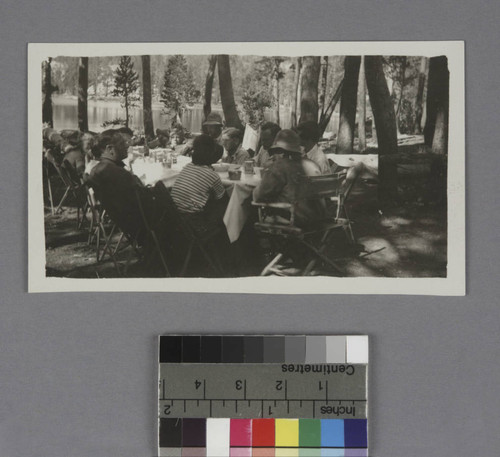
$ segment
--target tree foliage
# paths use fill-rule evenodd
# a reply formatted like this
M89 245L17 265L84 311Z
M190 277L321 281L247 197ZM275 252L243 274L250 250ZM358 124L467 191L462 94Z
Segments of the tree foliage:
M192 73L188 66L186 59L183 55L176 55L169 58L166 69L164 73L163 88L161 94L161 101L164 105L164 110L165 114L174 115L174 121L179 122L183 112L186 107L196 102L200 96L200 91L195 87Z
M407 134L414 133L416 129L415 115L416 111L417 80L419 72L420 58L411 56L384 56L383 61L384 74L389 83L391 96L394 106L398 132Z
M272 78L273 64L271 58L267 57L256 62L256 64L243 80L242 85L243 93L241 99L241 104L245 122L249 123L252 127L256 128L264 122L265 109L272 107L275 102L273 98L273 94L271 82Z
M139 98L137 91L139 87L138 74L134 69L134 65L130 56L121 56L119 64L115 72L115 87L112 94L115 96L123 97L123 101L122 105L126 111L126 126L128 127L130 117L129 116L129 109L135 106Z

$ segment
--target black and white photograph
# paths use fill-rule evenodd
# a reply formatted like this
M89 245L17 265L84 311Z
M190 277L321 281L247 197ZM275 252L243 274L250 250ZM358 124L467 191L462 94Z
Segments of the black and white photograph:
M462 42L419 42L363 43L305 42L301 43L31 44L29 48L29 219L30 291L128 290L149 291L189 291L263 293L401 293L462 295L465 289L464 166L464 59Z

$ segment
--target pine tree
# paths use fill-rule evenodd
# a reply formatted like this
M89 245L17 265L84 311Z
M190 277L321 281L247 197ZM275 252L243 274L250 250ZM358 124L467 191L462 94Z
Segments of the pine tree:
M130 56L121 56L119 64L115 72L115 88L113 92L113 96L119 96L125 98L122 105L126 111L126 121L125 126L129 127L129 109L134 106L138 99L137 90L139 86L137 72L135 72L133 63Z
M164 105L166 114L174 114L174 118L173 123L180 123L182 114L186 106L195 102L201 93L195 89L193 77L188 65L185 57L181 55L176 55L169 58L164 76L163 88L161 94L161 101Z

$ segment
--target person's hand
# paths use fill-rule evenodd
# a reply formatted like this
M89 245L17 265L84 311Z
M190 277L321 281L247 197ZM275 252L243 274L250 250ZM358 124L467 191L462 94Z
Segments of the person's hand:
M129 152L127 156L127 159L130 166L134 163L138 156L134 154L132 153L134 152Z

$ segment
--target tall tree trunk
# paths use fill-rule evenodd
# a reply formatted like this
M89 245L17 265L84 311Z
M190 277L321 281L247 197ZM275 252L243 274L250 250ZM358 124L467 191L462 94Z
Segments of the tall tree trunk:
M364 63L364 56L362 56L359 71L359 91L358 128L359 146L359 150L363 153L366 149L366 86L365 74Z
M273 66L273 88L274 110L273 115L275 123L280 124L280 114L279 112L280 104L279 93L280 95L279 86L279 67L280 63L278 59L274 59Z
M324 114L325 109L326 93L327 82L328 70L328 56L323 56L323 62L321 65L321 78L319 102L319 110L322 116Z
M98 57L93 57L94 65L94 75L93 73L94 81L94 97L97 97L99 80L99 72L101 71L100 58ZM91 67L89 62L89 68Z
M346 56L344 64L344 82L342 87L338 136L336 150L337 154L352 154L353 150L354 133L355 125L357 97L357 92L359 75L359 71L361 56Z
M80 57L79 60L78 83L78 127L80 131L84 132L88 132L88 69L89 57Z
M231 73L230 68L229 55L218 55L217 58L219 82L221 98L225 121L228 127L234 127L243 130L243 126L239 117L235 104Z
M300 107L301 111L300 116L299 123L306 121L318 121L318 85L320 69L320 56L307 56L303 58L303 63L301 87L301 92Z
M152 104L151 81L151 72L150 55L141 55L142 62L143 82L143 116L144 130L146 138L154 138L154 129L152 113Z
M204 117L203 122L208 115L211 111L211 104L214 78L217 61L217 55L211 55L208 57L209 65L206 77L205 86L204 103L203 107Z
M427 65L427 57L421 57L420 69L419 73L418 82L417 96L416 96L415 132L417 134L422 134L422 125L421 125L423 113L423 97L425 84Z
M53 128L53 116L52 99L51 99L53 88L51 80L51 58L47 58L49 59L44 64L44 99L42 107L42 121L48 125Z
M447 153L448 145L448 107L440 106L437 112L435 128L433 139L432 148L432 152L436 154L444 155Z
M404 90L406 82L406 74L407 60L406 55L403 59L401 67L400 82L400 93L398 102L395 114L396 119L396 123L397 133L402 133L400 132L399 119L400 113L403 97Z
M380 155L397 153L397 137L395 115L393 104L389 92L382 66L382 58L379 56L365 56L365 73L368 91L376 128L378 141L378 150Z
M125 127L129 128L129 108L128 95L127 90L125 90L124 97L124 103L126 112Z
M430 57L429 64L426 122L424 129L425 144L433 148L434 152L434 137L437 133L442 139L436 142L436 146L441 145L435 152L442 153L446 153L447 147L448 108L449 102L449 73L447 65L447 56ZM441 113L441 118L438 125L438 113ZM438 127L440 132L435 132Z
M382 200L395 200L397 197L397 172L396 163L386 156L397 153L397 134L394 108L382 67L382 56L365 56L365 73L368 91L375 124L378 143L379 165L378 175L379 177L379 194Z
M294 128L297 124L297 103L299 99L298 95L300 84L299 86L302 63L302 58L298 57L295 62L295 69L293 89L291 103L291 127Z
M335 110L337 104L340 99L342 89L344 80L342 80L338 86L332 98L329 102L325 109L324 113L322 114L318 123L320 130L322 136L328 125Z

